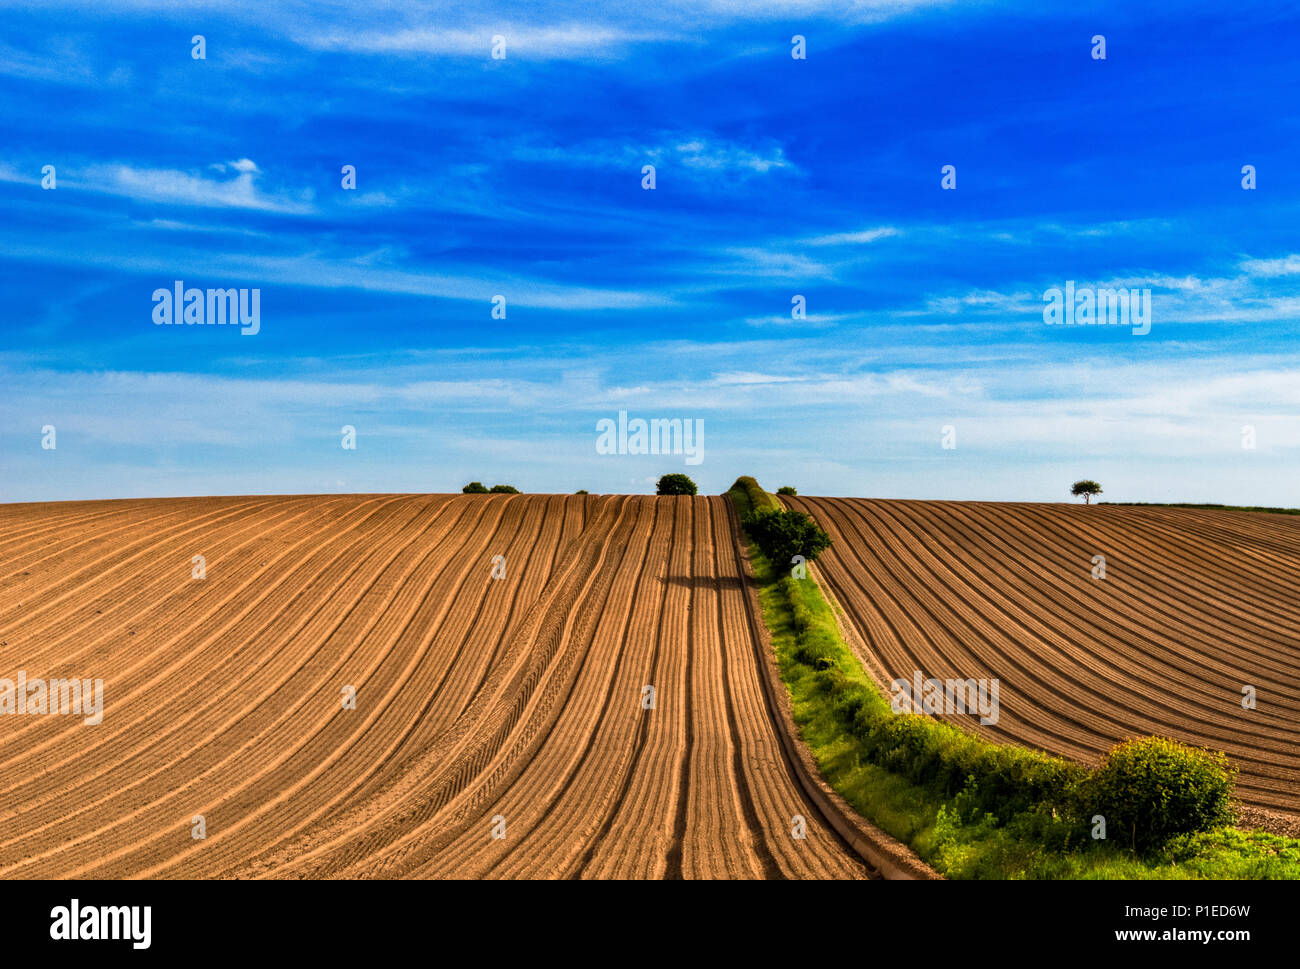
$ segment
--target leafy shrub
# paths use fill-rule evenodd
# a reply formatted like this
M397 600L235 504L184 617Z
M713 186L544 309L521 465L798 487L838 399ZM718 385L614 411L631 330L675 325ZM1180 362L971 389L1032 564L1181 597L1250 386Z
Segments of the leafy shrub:
M469 483L462 488L462 492L468 494L485 494L490 491L481 482L475 481Z
M581 489L575 492L576 495L585 495L589 494L588 490L584 489Z
M782 495L797 496L797 490L792 486L782 486L777 489L777 494Z
M489 490L492 493L520 494L518 489L510 485L502 484L497 484L492 486Z
M1147 737L1125 741L1110 750L1081 793L1088 812L1103 815L1111 829L1123 832L1133 850L1144 851L1159 848L1178 835L1197 833L1232 823L1236 816L1232 806L1233 776L1237 772L1222 753L1191 747L1164 737Z
M661 495L696 495L698 491L697 484L685 474L677 473L664 475L658 480L656 494Z
M742 523L745 530L771 562L781 569L787 566L796 555L802 555L806 561L813 561L832 543L828 534L806 513L795 511L750 511L743 516Z
M775 497L765 491L752 476L739 476L728 491L728 495L736 506L737 512L743 516L746 511L763 510L782 510L781 506Z

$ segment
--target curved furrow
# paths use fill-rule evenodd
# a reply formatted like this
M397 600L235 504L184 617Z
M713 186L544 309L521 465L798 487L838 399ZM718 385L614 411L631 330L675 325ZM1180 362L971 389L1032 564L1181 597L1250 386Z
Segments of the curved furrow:
M771 853L771 862L785 878L879 878L843 839L805 793L778 734L780 718L772 706L765 686L763 624L749 591L738 517L727 499L718 497L710 499L713 506L713 565L719 604L716 617L719 649L725 661L721 672L736 706L732 768L735 775L749 778L739 796L753 798L752 824L758 825L755 836ZM792 830L796 814L805 820L805 838L794 839Z
M195 520L195 516L181 508L172 509L136 524L124 525L121 531L132 531L149 527L148 536L132 542L89 540L69 546L63 546L42 560L44 568L29 567L37 577L44 572L57 573L56 578L44 586L27 590L21 603L7 607L0 604L0 628L5 628L16 620L35 623L38 617L52 613L58 605L82 593L85 582L99 580L112 573L122 572L114 588L129 584L133 576L127 566L148 556L152 550L213 527L224 520L235 520L252 510L272 509L279 502L274 499L248 499L241 502L210 509ZM91 558L83 545L105 545L109 551ZM62 614L56 613L47 624L56 624ZM175 524L159 526L158 520L169 522L175 520ZM31 626L32 631L36 632L44 627Z
M537 654L523 682L524 689L507 698L499 695L476 726L474 740L436 786L415 814L435 827L438 833L430 839L417 830L394 842L353 873L367 878L403 875L417 867L477 818L483 806L490 802L529 766L573 697L578 677L610 592L617 567L608 563L622 559L640 516L639 502L632 498L624 507L614 528L604 532L590 578L571 577L568 590L559 600L564 608L547 610L532 649ZM629 506L636 513L630 517L623 513Z
M1174 554L1180 550L1172 546L1162 549L1152 544L1143 529L1130 528L1111 536L1110 540L1118 547L1130 553L1124 557L1124 566L1135 574L1145 576L1150 587L1166 589L1169 594L1178 596L1185 611L1203 625L1220 624L1233 634L1252 639L1258 638L1280 644L1292 641L1300 628L1291 621L1289 630L1283 614L1246 612L1238 608L1235 602L1220 597L1204 584L1205 558L1199 557L1194 561L1186 561ZM1083 523L1076 522L1071 515L1050 519L1049 525L1061 534L1071 534L1082 544L1089 534ZM1239 596L1254 598L1248 585L1243 584L1236 590ZM1158 571L1147 563L1162 562L1164 568ZM1108 574L1111 567L1108 556Z
M1124 731L1097 725L1123 718L1142 732L1158 730L1176 711L1172 705L1153 713L1144 696L1125 683L1129 693L1128 704L1116 707L1105 688L1115 691L1115 683L1103 681L1101 691L1089 688L1087 669L1067 662L1069 651L1061 651L1062 638L1040 627L1034 630L1022 625L1022 633L1035 638L1039 648L1024 650L1014 637L999 645L1000 632L966 607L961 589L944 598L952 603L951 617L978 641L970 649L1001 676L1003 708L1012 715L1008 722L980 730L992 736L1015 736L1038 747L1050 748L1053 743L1074 741L1076 737L1097 736L1113 741L1123 737ZM1217 734L1200 731L1183 717L1183 735L1199 744L1212 740L1243 759L1255 759L1259 768L1269 763L1233 734L1236 719L1219 722ZM1047 691L1057 699L1049 704L1050 710L1034 707L1022 717L1034 726L1015 723L1015 715L1025 694ZM949 579L935 572L927 578L914 572L914 585L950 589ZM959 666L955 669L925 670L942 678L947 675L970 676L970 671ZM1012 675L993 667L999 656L1014 667ZM1070 721L1075 729L1063 733L1054 723L1060 720ZM1039 655L1055 649L1052 662L1044 664ZM1154 692L1155 702L1165 702L1169 693ZM886 514L873 504L868 514ZM1062 709L1062 700L1073 713L1072 717Z
M247 514L271 514L278 502L264 502L255 506L237 507L222 513L203 516L200 524L186 528L178 525L162 537L146 539L128 545L124 550L119 543L114 550L75 569L69 567L61 578L34 597L27 597L0 621L6 640L10 637L9 631L20 626L26 636L38 643L31 657L37 659L45 641L72 616L76 622L103 621L102 616L90 614L91 609L99 605L104 614L130 616L122 599L122 589L136 590L142 583L152 583L169 575L187 575L192 567L193 536L212 534L224 520L242 526ZM80 605L80 614L72 603Z
M1239 693L1231 682L1215 691L1207 687L1197 693L1182 692L1177 699L1185 702L1177 705L1170 696L1170 675L1181 668L1165 663L1162 676L1150 673L1151 665L1129 659L1151 655L1150 651L1126 650L1123 642L1116 640L1109 649L1104 637L1091 635L1069 620L1067 611L1057 608L1022 607L1010 593L1009 582L986 583L957 556L933 558L904 521L906 511L896 504L879 507L879 514L892 520L900 535L918 549L917 560L930 559L927 567L937 583L953 591L958 600L981 603L981 615L990 615L998 628L1011 630L1013 644L1023 641L1017 630L1024 636L1034 636L1057 651L1049 670L1065 676L1098 699L1097 706L1143 712L1158 724L1190 707L1197 711L1195 722L1209 728L1215 737L1231 737L1249 749L1286 751L1265 729L1253 729L1223 715L1225 706L1236 706ZM1120 688L1126 691L1124 703L1115 693L1116 673L1125 673ZM1168 649L1164 643L1151 643L1156 653ZM1105 663L1105 672L1096 668L1099 659ZM1073 645L1080 640L1090 644L1086 647ZM1056 587L1058 604L1063 589ZM934 569L946 569L947 578ZM1051 615L1051 624L1039 619ZM1003 570L998 576L1005 581L1006 574Z
M1278 640L1296 622L1295 597L1275 596L1271 590L1295 586L1295 573L1277 572L1266 596L1238 594L1238 587L1257 582L1245 550L1222 554L1212 578L1226 593L1205 597L1200 586L1207 579L1192 572L1197 537L1219 542L1229 530L1245 543L1264 526L1188 525L1180 536L1177 515L1161 514L1159 527L1117 508L1096 518L1078 508L1065 515L1052 506L816 499L790 501L818 518L838 539L817 568L852 622L854 637L873 654L872 672L885 680L902 668L942 677L986 669L1019 682L1013 705L1004 684L1002 716L996 728L978 726L966 718L949 718L981 733L1088 761L1121 737L1153 731L1228 751L1241 769L1238 791L1245 803L1295 811L1300 805L1300 707L1286 676L1298 659L1295 644ZM1061 556L1076 558L1099 543L1120 551L1116 559L1142 558L1142 574L1160 594L1141 598L1108 569L1107 587L1091 587L1065 570ZM1300 547L1300 529L1272 530L1266 554L1283 563ZM1242 682L1259 685L1261 713L1239 709ZM1242 599L1271 608L1264 614L1238 613L1235 625L1222 622ZM1209 511L1188 519L1215 519Z
M0 508L0 603L19 631L30 674L102 674L106 696L104 723L87 728L78 717L0 717L0 875L12 877L769 877L868 877L873 874L810 803L780 735L766 647L731 506L723 497L332 495L177 499ZM189 579L190 545L207 557L208 579ZM795 814L807 818L807 839L790 837ZM506 579L490 576L497 554L506 556ZM506 817L507 837L490 837L495 816ZM192 818L202 814L207 837L191 838ZM655 709L641 707L646 684L656 688ZM356 687L355 710L343 702L342 687Z
M238 842L225 844L220 855L209 853L192 861L210 871L217 864L243 871L259 871L272 862L280 865L305 849L300 842L303 830L310 828L309 843L317 842L334 817L351 814L367 801L366 788L388 782L379 772L391 772L395 753L421 726L431 679L446 670L445 647L438 643L439 633L462 626L472 598L464 594L469 582L490 583L490 555L506 541L501 534L519 535L521 521L538 517L527 500L513 501L512 496L486 504L461 504L479 517L465 518L465 525L429 550L422 565L437 571L427 580L414 611L398 620L394 642L385 657L409 656L399 672L380 680L358 674L350 679L363 684L369 695L382 690L379 701L370 703L366 722L352 729L345 742L322 732L311 736L310 743L324 749L314 756L305 746L299 759L318 765L301 782L282 792L272 804L248 812L261 815L258 825L247 835L266 847L257 855L257 846L244 850ZM166 871L169 876L187 873L179 869ZM279 833L268 838L267 830Z
M457 505L441 504L435 517L423 520L418 516L380 545L331 598L341 604L323 627L318 647L306 653L257 706L258 714L225 727L220 734L234 750L208 769L195 782L196 795L219 801L221 830L198 845L191 841L169 858L137 873L143 877L186 877L239 862L260 844L291 832L301 812L327 811L334 798L346 796L346 784L357 779L357 761L364 765L373 744L382 744L391 731L403 730L406 718L392 712L392 700L422 657L418 642L402 642L401 634L427 595L433 579L419 574L421 566L440 548L459 548ZM355 706L347 708L340 697L345 686L354 688ZM296 797L313 785L326 788L322 798ZM277 740L275 757L260 756L264 744ZM334 783L319 783L330 771L343 776ZM450 506L454 512L444 520L441 512Z
M640 579L656 558L652 546L660 505L637 501L637 523L619 561L577 678L561 715L523 771L468 825L411 874L417 877L494 878L509 877L555 877L566 870L606 813L613 794L611 779L625 775L634 737L641 715L640 687L652 648L648 638L633 635L634 607ZM506 838L491 838L492 818L499 815L506 820Z
M117 508L108 509L96 506L111 504L109 502L90 502L90 509L60 508L56 511L49 511L49 505L0 505L0 560L8 569L28 545L43 547L48 544L47 536L64 536L85 530L97 535L105 531L105 523L117 518L130 521L136 510L124 502ZM0 587L14 573L0 573ZM87 503L69 502L68 505L82 505Z
M62 855L91 858L91 864L107 863L134 849L140 841L181 829L180 823L166 814L166 803L204 781L205 766L217 758L217 766L228 763L238 752L239 734L252 730L261 720L275 715L276 706L266 701L282 690L303 664L284 650L272 649L273 661L260 668L276 679L271 693L254 685L248 676L238 680L221 705L209 703L197 727L206 742L191 749L159 772L139 772L149 784L132 784L129 799L124 791L117 796L128 803L128 810L115 812L115 819L62 844ZM345 578L317 591L315 598L304 599L309 605L307 618L291 610L277 609L275 622L287 631L281 641L287 645L300 630L309 643L326 639L355 607L359 596L331 595L349 586L364 588L381 574L387 550L411 543L420 526L412 524L419 509L408 500L398 504L398 526L384 542L368 547L359 547L336 560L335 567L346 570ZM107 850L99 836L116 829L119 841L127 845L114 851ZM46 860L50 852L25 859L27 864ZM372 572L365 565L381 562L379 570ZM276 666L287 668L287 674L276 673ZM319 651L310 651L309 659L316 657ZM132 830L130 835L122 834L124 827ZM70 864L70 856L59 861Z
M10 757L40 757L43 773L53 771L69 760L88 759L107 742L139 726L139 721L123 714L152 687L183 670L186 677L193 676L198 669L188 663L199 652L193 648L178 656L173 652L197 626L207 627L257 579L251 577L219 600L210 597L212 589L226 589L219 580L210 577L211 586L196 587L185 584L194 593L157 633L144 627L138 643L129 649L108 649L102 637L88 641L87 647L97 659L91 666L114 674L104 682L107 695L111 685L112 724L98 726L90 743L66 722L36 719L14 727L0 738L0 776L16 774ZM290 535L297 535L290 548L271 558L270 565L273 569L277 558L291 558L300 546L316 539L320 525L315 522L301 523L295 518ZM88 650L76 648L73 643L74 653L60 657L52 672L83 676L86 671L76 665L74 660ZM23 778L16 778L7 786L0 780L0 798L13 793ZM164 662L168 665L159 671L155 665ZM319 508L312 517L319 518Z
M685 659L676 656L670 646L685 639L689 588L681 579L689 572L689 553L682 533L689 527L689 498L677 496L666 499L671 508L671 531L655 537L664 554L661 565L651 576L658 588L647 596L658 603L653 623L638 623L636 629L652 630L649 661L644 673L645 684L656 688L655 710L628 711L638 717L632 758L604 821L589 843L572 877L585 878L602 877L602 871L621 868L648 872L652 878L665 876L673 831L665 822L672 817L678 799L687 795L680 785L690 777L684 770L690 702Z
M1021 578L1013 587L1027 599L1032 599L1045 615L1057 611L1076 617L1078 625L1104 628L1117 635L1122 633L1130 642L1150 647L1133 651L1148 663L1159 649L1172 650L1179 663L1190 663L1209 672L1235 675L1243 666L1227 648L1236 645L1216 628L1200 628L1198 642L1184 646L1180 638L1187 630L1175 603L1159 599L1141 598L1125 584L1091 579L1091 555L1085 551L1074 556L1075 568L1067 569L1062 563L1066 556L1049 537L1041 547L1053 550L1047 559L1040 558L1035 549L1002 537L996 519L980 520L979 512L963 509L954 512L954 518L971 522L973 530L962 534L959 545L951 542L956 549L970 543L972 556L978 548L998 557L1004 575ZM1287 665L1261 661L1260 667L1278 674L1269 684L1284 688L1289 677ZM944 540L935 533L946 528L947 522L935 519L923 510L918 511L930 525L933 540ZM1050 587L1033 581L1039 570L1056 576L1056 584ZM1207 644L1208 649L1198 648L1197 643Z
M130 593L101 590L95 582L88 583L81 595L41 628L34 629L20 622L5 634L15 655L21 652L21 662L29 672L37 668L51 675L86 675L86 670L111 665L117 669L134 670L140 657L151 653L156 629L173 624L178 611L183 612L221 584L221 580L236 569L254 570L266 564L266 533L284 531L286 524L301 521L311 510L286 504L276 512L233 522L210 533L202 543L209 575L201 581L193 580L191 559L159 551L159 560L142 564L135 580L123 578L117 588L130 587ZM120 674L114 677L115 690L133 687Z
M601 565L627 534L628 501L602 508L601 521L593 525L572 561L564 565L547 595L536 603L514 634L481 695L431 747L432 772L423 785L423 795L416 805L403 805L342 845L328 845L304 856L296 865L307 866L313 877L331 877L353 864L363 864L380 878L402 872L404 856L423 839L419 830L436 816L457 811L456 799L469 785L490 783L492 778L480 778L485 762L493 758L508 765L521 755L520 749L548 722L546 711L553 706L554 696L547 696L545 686L564 676L567 622L574 604L586 597L589 588L605 584ZM450 830L450 826L441 820L434 831ZM525 711L536 715L525 719Z
M502 638L513 628L516 610L537 600L542 584L533 585L520 581L520 576L530 576L535 550L558 531L557 522L538 501L522 502L523 521L515 528L504 518L499 529L509 533L505 539L489 542L489 552L503 554L506 579L494 579L489 567L492 563L481 556L471 565L463 553L455 557L464 567L460 585L446 597L452 609L433 617L418 616L403 634L426 636L430 656L408 686L419 700L418 709L400 739L382 758L347 803L339 804L321 819L321 825L338 823L337 814L355 812L357 805L380 797L420 761L419 750L451 722L471 699L457 684L457 672L483 662L483 656L494 656Z
M303 589L319 574L307 570L310 560L291 573L286 573L233 616L225 616L218 627L205 629L203 638L179 654L173 652L193 625L161 640L154 656L166 664L133 690L112 696L114 716L96 729L89 742L75 733L56 737L65 744L56 750L51 741L22 748L25 757L40 755L41 774L18 780L11 786L0 789L0 796L7 796L27 809L36 797L33 788L19 788L19 784L47 780L55 791L59 790L49 774L60 774L67 764L98 764L100 770L91 777L100 777L121 764L112 745L124 737L141 734L156 742L185 726L190 719L219 702L234 686L226 671L231 668L246 670L238 661L243 653L258 659L254 644L263 627L250 628L241 648L233 654L219 649L223 635L238 636L239 624L257 607L262 607L267 623L279 620L280 612L271 596L288 585L301 570ZM234 609L239 595L252 586L251 579L232 592L220 604L212 604L200 620L210 619L225 609ZM298 546L318 540L319 524L302 535L282 556L293 561ZM343 530L336 540L343 549L361 540L352 534L355 524ZM157 689L165 687L170 699L161 705L154 699ZM150 720L165 727L165 733L157 734L146 724ZM197 709L191 694L208 698ZM121 672L130 677L135 671L130 666ZM182 750L193 748L192 740L185 741ZM323 544L316 554L323 555L329 546ZM358 513L373 501L355 506ZM377 510L366 513L363 520L374 516ZM213 686L205 685L209 677L215 681ZM380 507L393 504L395 497Z

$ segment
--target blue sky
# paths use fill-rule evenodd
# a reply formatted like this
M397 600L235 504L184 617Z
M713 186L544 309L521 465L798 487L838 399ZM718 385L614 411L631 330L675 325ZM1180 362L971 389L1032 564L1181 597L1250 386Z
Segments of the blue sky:
M1111 500L1186 500L1295 505L1300 412L1296 326L1300 316L1299 12L1273 3L1083 4L747 2L389 4L374 12L352 3L0 2L0 292L0 501L214 494L457 490L471 478L529 491L649 492L658 474L684 470L715 494L743 472L811 494L1066 501L1072 480L1097 477ZM178 280L189 286L260 288L261 330L153 325L153 292ZM1151 289L1152 329L1046 326L1043 292L1066 284ZM687 468L682 457L596 454L597 420L631 416L704 421L704 463ZM942 165L956 166L957 189L940 188ZM356 166L357 189L341 188L341 166ZM342 425L357 428L356 450L340 447ZM792 35L806 37L806 60L790 57ZM41 189L44 165L56 166L57 189ZM641 189L644 164L656 166L656 189ZM794 295L807 298L807 318L790 318ZM1106 60L1091 57L1093 35L1106 36ZM43 426L56 427L57 448L41 449ZM206 60L191 58L194 34L205 37ZM1259 187L1243 191L1241 169L1250 164ZM491 58L492 36L506 38L505 59ZM945 424L956 428L956 448L940 447ZM506 319L490 315L496 294L506 297Z

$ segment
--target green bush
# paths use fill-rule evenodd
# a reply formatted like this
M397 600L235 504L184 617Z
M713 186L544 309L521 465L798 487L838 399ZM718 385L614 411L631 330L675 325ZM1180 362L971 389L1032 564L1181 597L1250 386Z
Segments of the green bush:
M1159 848L1178 835L1202 832L1233 823L1236 815L1232 806L1233 776L1236 772L1223 753L1188 746L1171 739L1153 736L1125 741L1110 750L1081 792L1088 812L1104 816L1109 829L1121 832L1133 850L1146 851Z
M581 489L575 492L576 495L586 495L590 493L585 489Z
M475 481L469 483L462 488L462 492L468 494L485 494L490 491L481 482Z
M794 556L801 555L807 561L814 561L831 543L831 539L810 516L798 511L779 511L761 510L747 512L742 518L742 524L746 532L758 545L763 554L779 568L787 568Z
M775 497L764 490L752 476L739 476L728 491L728 496L732 501L742 518L745 512L757 510L768 510L781 511L782 507Z
M492 493L520 494L518 489L510 485L502 484L497 484L492 486L489 490Z
M797 490L792 486L782 486L777 489L777 495L782 495L797 496Z
M656 494L661 495L696 495L698 491L697 485L691 478L684 474L665 474L658 480Z

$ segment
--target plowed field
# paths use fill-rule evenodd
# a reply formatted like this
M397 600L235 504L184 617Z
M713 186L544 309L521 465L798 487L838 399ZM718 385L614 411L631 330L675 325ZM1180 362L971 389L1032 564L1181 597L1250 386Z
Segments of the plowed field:
M0 677L103 679L103 723L87 726L80 715L0 714L0 877L864 877L872 874L807 801L782 750L763 687L758 620L746 590L732 519L724 499L608 496L353 495L181 499L0 505ZM795 814L807 818L807 838L790 836ZM207 576L194 578L194 556L203 556Z
M944 718L996 740L1014 742L1089 762L1125 736L1157 733L1225 751L1239 767L1238 794L1248 806L1300 813L1300 517L1232 511L1078 505L786 498L788 506L812 513L835 540L815 568L844 611L854 645L880 683L911 678L916 670L935 678L998 678L1000 715L996 725L981 726L973 715L952 714ZM1105 579L1093 577L1094 555L1105 556ZM1256 709L1243 709L1243 687L1255 690Z

